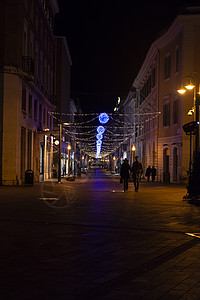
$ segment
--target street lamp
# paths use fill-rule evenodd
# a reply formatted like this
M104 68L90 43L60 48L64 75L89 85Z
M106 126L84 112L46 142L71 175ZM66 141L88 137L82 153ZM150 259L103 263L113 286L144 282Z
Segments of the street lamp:
M181 89L177 90L179 94L183 94L188 90L194 90L193 98L194 104L193 102L194 107L188 112L189 116L194 110L195 116L196 125L195 142L195 158L197 157L199 149L199 114L200 96L200 88L199 90L200 82L200 74L197 72L192 72L189 76L185 76L182 80L181 83L187 78L188 80L189 78L189 83L183 86L183 84L181 84Z
M61 183L61 151L62 147L61 149L62 144L61 146L62 140L62 123L60 123L59 126L59 142L57 143L59 146L59 152L58 150L59 155L58 170L58 183Z
M115 164L116 158L117 157L113 156L113 172L115 172Z
M131 161L133 164L134 160L135 156L134 158L135 154L136 148L134 144L133 143L131 150L132 154L132 158Z
M68 150L68 177L70 174L70 152L71 148L70 143L67 148Z

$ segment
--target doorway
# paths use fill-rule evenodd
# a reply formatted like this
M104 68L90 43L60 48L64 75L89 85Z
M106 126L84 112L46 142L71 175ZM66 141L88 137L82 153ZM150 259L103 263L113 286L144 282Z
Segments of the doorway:
M163 151L163 180L165 183L169 183L170 181L169 165L169 148L165 148Z

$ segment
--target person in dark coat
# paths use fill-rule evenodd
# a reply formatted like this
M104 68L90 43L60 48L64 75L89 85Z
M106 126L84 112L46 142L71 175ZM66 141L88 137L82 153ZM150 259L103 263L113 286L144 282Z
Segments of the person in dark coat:
M143 167L141 161L140 163L139 158L140 157L136 156L131 169L134 183L136 193L137 191L138 193L139 186L139 182L141 175L143 171Z
M127 189L128 191L128 182L130 175L130 166L127 159L125 157L125 159L121 166L120 175L122 180L124 184L124 193Z
M155 180L156 173L156 169L153 165L151 174L152 176L152 182L156 181Z
M148 166L148 169L147 167L145 175L147 178L148 183L149 182L150 176L152 172L152 170L150 166Z

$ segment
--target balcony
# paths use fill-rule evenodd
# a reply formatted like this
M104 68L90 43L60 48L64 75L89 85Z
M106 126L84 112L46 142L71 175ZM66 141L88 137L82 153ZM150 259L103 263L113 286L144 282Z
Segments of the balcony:
M51 104L56 105L57 103L56 99L56 95L50 95L49 94L48 99L51 103Z
M25 74L24 75L27 79L32 80L34 79L34 61L32 57L30 56L23 56L22 59L22 69Z

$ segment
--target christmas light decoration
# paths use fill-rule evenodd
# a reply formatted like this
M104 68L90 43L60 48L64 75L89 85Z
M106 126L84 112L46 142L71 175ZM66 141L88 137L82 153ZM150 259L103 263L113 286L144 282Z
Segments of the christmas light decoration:
M109 115L105 113L101 113L99 116L99 122L103 124L107 123L109 120Z

